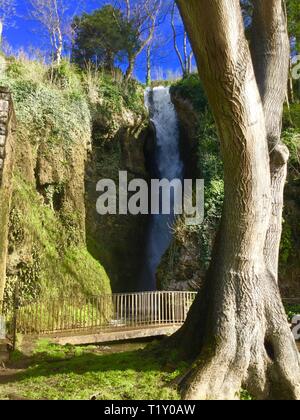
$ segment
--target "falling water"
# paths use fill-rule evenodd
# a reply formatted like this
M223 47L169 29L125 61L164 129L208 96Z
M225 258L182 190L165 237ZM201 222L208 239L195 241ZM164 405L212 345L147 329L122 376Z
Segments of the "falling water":
M170 89L167 87L157 87L152 89L147 89L145 93L145 103L149 110L151 120L155 127L156 131L156 146L153 167L153 171L155 178L160 179L166 178L170 181L174 179L182 179L183 175L183 164L180 157L179 140L179 129L177 116L174 105L171 100ZM156 271L163 256L170 244L172 239L172 226L174 222L174 196L171 195L171 215L152 215L148 233L146 251L145 266L142 278L142 283L141 288L146 291L156 289Z

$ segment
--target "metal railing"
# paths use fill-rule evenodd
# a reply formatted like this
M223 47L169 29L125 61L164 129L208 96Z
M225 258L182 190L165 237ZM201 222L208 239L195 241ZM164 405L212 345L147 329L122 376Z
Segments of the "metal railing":
M68 298L34 302L18 307L8 318L9 329L27 335L39 335L63 332L89 331L98 330L134 328L140 328L148 326L179 325L183 324L197 293L193 292L146 292L142 293L120 294L105 295L81 299L75 298Z

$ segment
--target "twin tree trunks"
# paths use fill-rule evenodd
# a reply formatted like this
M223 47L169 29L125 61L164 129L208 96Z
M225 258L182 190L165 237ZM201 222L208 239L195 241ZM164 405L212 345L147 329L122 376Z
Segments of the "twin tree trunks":
M300 399L300 360L298 351L287 321L278 286L278 260L282 221L283 193L287 170L288 151L281 141L282 115L288 77L289 55L289 40L281 0L253 0L254 11L250 47L245 35L242 14L239 0L177 0L178 5L195 54L199 70L218 128L224 164L225 199L221 224L205 284L191 310L186 323L180 331L170 339L170 343L180 349L183 355L196 360L194 367L182 380L182 394L185 399L237 399L241 389L246 389L255 399Z

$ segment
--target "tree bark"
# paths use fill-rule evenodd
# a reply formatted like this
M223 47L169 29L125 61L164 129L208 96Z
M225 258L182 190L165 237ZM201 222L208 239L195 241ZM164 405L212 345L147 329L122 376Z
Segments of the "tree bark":
M129 57L128 62L128 64L125 75L125 79L127 82L132 78L135 64L136 60L136 57Z
M256 399L296 399L300 397L300 361L298 351L287 321L278 286L275 267L278 256L278 243L281 221L279 215L282 208L283 182L288 154L279 141L282 108L281 87L275 89L276 81L284 82L285 69L281 69L282 75L278 75L270 64L263 66L265 78L253 63L248 43L245 36L242 15L239 0L177 0L191 42L201 76L218 129L224 165L225 197L221 224L215 245L210 268L203 288L193 305L183 328L170 339L169 345L176 346L183 355L197 360L195 366L182 382L183 397L187 399L238 399L241 388L246 388ZM281 21L278 17L280 0L270 0L268 18L276 19L276 26ZM264 115L271 109L269 88L274 95L279 94L278 104L273 104L273 117ZM273 80L265 82L266 74ZM273 47L277 44L277 31ZM255 5L267 2L257 1ZM269 50L266 56L274 52Z
M3 26L3 22L4 21L0 20L0 48L2 51L3 41L3 28L4 24Z
M177 36L175 22L175 15L176 1L174 0L174 2L171 13L171 25L173 33L173 43L174 49L178 58L182 71L183 76L185 76L187 74L185 73L186 69L180 51L177 44Z
M295 102L294 90L292 74L292 60L290 55L289 60L289 74L287 90L287 99L288 105ZM288 28L288 20L287 1L285 0L283 0L282 5L283 3L283 11L285 20L286 28Z
M271 0L267 2L259 0L253 0L254 10L252 29L252 57L256 78L264 108L265 121L267 132L267 137L270 156L271 189L272 199L272 214L265 245L265 257L268 269L278 282L278 265L279 251L282 229L283 196L287 173L287 164L290 153L281 140L283 105L286 97L289 66L290 52L286 18L283 11L281 0Z
M57 32L57 46L55 52L55 62L58 66L59 65L61 64L63 49L63 37L60 29L58 29Z
M151 45L148 45L147 50L147 60L146 67L147 65L146 74L146 85L149 86L151 85Z
M62 59L63 47L63 43L62 24L59 12L59 7L57 1L58 0L54 0L53 6L56 18L56 23L54 28L53 28L56 45L55 54L55 61L57 65L60 65Z

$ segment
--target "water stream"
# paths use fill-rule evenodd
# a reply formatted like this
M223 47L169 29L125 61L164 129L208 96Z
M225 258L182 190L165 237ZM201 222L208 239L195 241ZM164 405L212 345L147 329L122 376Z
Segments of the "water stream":
M153 169L152 178L173 180L174 179L182 179L183 175L183 164L180 157L179 136L179 129L178 120L175 108L172 102L169 87L158 87L151 89L147 89L145 93L145 103L149 111L151 120L155 127L156 133L156 145L153 160ZM156 272L162 257L170 245L172 238L172 228L174 221L174 195L171 194L171 215L160 214L151 216L147 239L145 262L142 278L141 290L146 291L156 290Z

